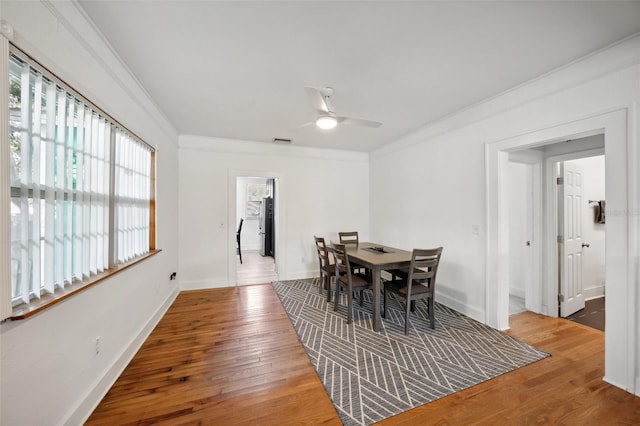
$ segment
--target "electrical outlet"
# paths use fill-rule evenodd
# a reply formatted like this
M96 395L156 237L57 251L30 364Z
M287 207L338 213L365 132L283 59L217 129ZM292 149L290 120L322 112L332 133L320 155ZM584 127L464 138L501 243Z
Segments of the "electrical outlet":
M101 341L100 337L96 337L95 342L95 354L97 355L100 353L101 349Z

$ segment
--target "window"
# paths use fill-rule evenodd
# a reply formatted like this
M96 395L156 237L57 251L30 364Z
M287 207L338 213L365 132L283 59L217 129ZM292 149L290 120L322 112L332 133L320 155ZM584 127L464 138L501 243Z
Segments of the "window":
M9 129L11 201L10 205L11 261L11 296L13 306L36 303L45 295L52 295L78 283L86 282L99 275L150 252L153 240L152 217L153 149L48 72L19 52L13 50L9 59Z

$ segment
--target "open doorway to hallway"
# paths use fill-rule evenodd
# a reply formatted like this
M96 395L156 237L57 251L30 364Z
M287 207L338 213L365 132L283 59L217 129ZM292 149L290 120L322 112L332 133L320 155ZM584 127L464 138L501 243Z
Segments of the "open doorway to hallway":
M503 190L506 197L509 259L508 282L509 315L529 310L567 317L578 310L584 316L584 302L604 297L605 275L604 226L598 213L604 212L605 204L604 135L595 135L551 143L533 148L509 152L509 160L505 166L505 184ZM568 180L561 185L561 169L582 170L574 180L580 185L580 194L562 195ZM597 315L604 315L603 309Z
M638 322L629 320L637 317L637 263L637 240L629 240L637 236L638 184L636 173L639 168L635 140L629 132L629 117L634 115L628 108L623 107L595 115L554 125L486 144L487 251L486 262L486 322L500 330L509 328L508 301L509 285L508 206L505 188L505 167L511 152L539 148L550 144L571 145L569 140L603 134L606 144L606 291L605 366L605 381L635 394L639 388L636 353L634 348L638 348ZM558 317L557 257L558 253L556 228L548 226L536 234L534 254L538 257L534 271L542 272L531 295L526 294L527 309L552 317ZM546 189L539 199L544 207L537 209L544 219L536 219L534 223L553 223L556 219L554 209L546 208L558 201L546 198ZM553 167L548 167L545 159L542 180L545 187L553 181ZM584 146L577 151L594 155L604 155L605 148ZM568 161L574 158L562 158L555 161ZM576 153L575 147L568 152Z
M277 179L268 177L236 177L236 221L238 225L237 236L236 281L237 285L246 285L268 283L278 280L276 264L276 231L278 227L276 210L277 190Z

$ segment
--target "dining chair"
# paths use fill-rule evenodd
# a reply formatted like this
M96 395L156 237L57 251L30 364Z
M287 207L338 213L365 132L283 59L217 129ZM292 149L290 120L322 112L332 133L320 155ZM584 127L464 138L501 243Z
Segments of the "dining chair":
M347 232L339 232L339 239L340 243L346 246L353 246L357 248L359 245L359 238L358 231L351 231ZM364 273L368 273L366 269L360 265L356 263L352 263L352 273L359 272Z
M359 244L359 239L358 232L356 231L351 231L349 232L339 232L339 236L340 244L349 245L353 245L358 246Z
M351 324L352 320L353 302L353 296L354 292L359 292L360 298L360 306L363 306L363 290L371 288L372 282L366 275L358 273L352 273L352 266L347 255L345 245L332 243L332 253L334 258L335 276L336 287L335 292L334 311L338 311L338 306L340 299L341 290L345 290L347 294L347 323Z
M408 335L409 318L412 302L426 299L431 329L435 329L435 316L434 305L436 278L438 268L443 248L439 247L434 249L414 249L412 253L412 259L408 270L406 276L394 275L390 281L384 282L383 305L383 318L386 317L387 307L387 293L392 292L397 294L405 299L405 335Z
M237 231L236 237L237 243L237 255L238 253L240 260L241 265L242 263L241 244L241 232L244 218L241 218L239 224Z
M317 252L320 272L321 284L318 291L321 293L323 288L325 288L327 292L327 301L331 302L331 278L335 276L335 269L334 265L330 263L329 254L329 249L326 245L324 237L318 237L314 235L314 238Z

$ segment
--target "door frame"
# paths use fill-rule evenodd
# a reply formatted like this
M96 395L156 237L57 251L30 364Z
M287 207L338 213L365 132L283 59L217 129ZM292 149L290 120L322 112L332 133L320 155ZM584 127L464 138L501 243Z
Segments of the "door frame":
M496 329L508 329L508 224L504 189L505 167L509 152L551 144L567 139L603 133L605 140L605 155L607 206L609 211L606 225L606 276L607 286L606 311L617 315L607 315L605 339L605 381L633 393L640 393L640 369L636 362L639 350L638 299L637 283L640 275L636 262L639 255L640 213L640 183L637 175L640 168L640 149L632 135L630 120L635 117L629 112L636 110L631 106L624 106L593 115L523 134L487 143L485 147L487 236L485 322ZM546 291L543 297L550 304L551 294L557 294L557 280L546 284L543 289L555 287L552 292ZM540 267L549 269L557 259L550 264L547 253ZM543 208L546 215L554 212L547 203ZM548 231L551 226L545 226L546 245L550 244Z
M280 244L282 236L286 234L286 213L282 207L286 196L283 174L278 172L274 172L257 170L228 170L228 216L227 223L232 224L238 223L237 210L237 183L239 178L259 177L269 179L274 179L275 192L274 203L274 211L275 209L274 222L275 229L274 236L274 250L277 254L274 260L276 273L282 270L282 260L285 254L282 245ZM237 279L237 270L236 259L237 255L236 242L236 235L237 229L233 226L228 226L227 242L228 244L228 255L227 274L230 286L238 286Z

